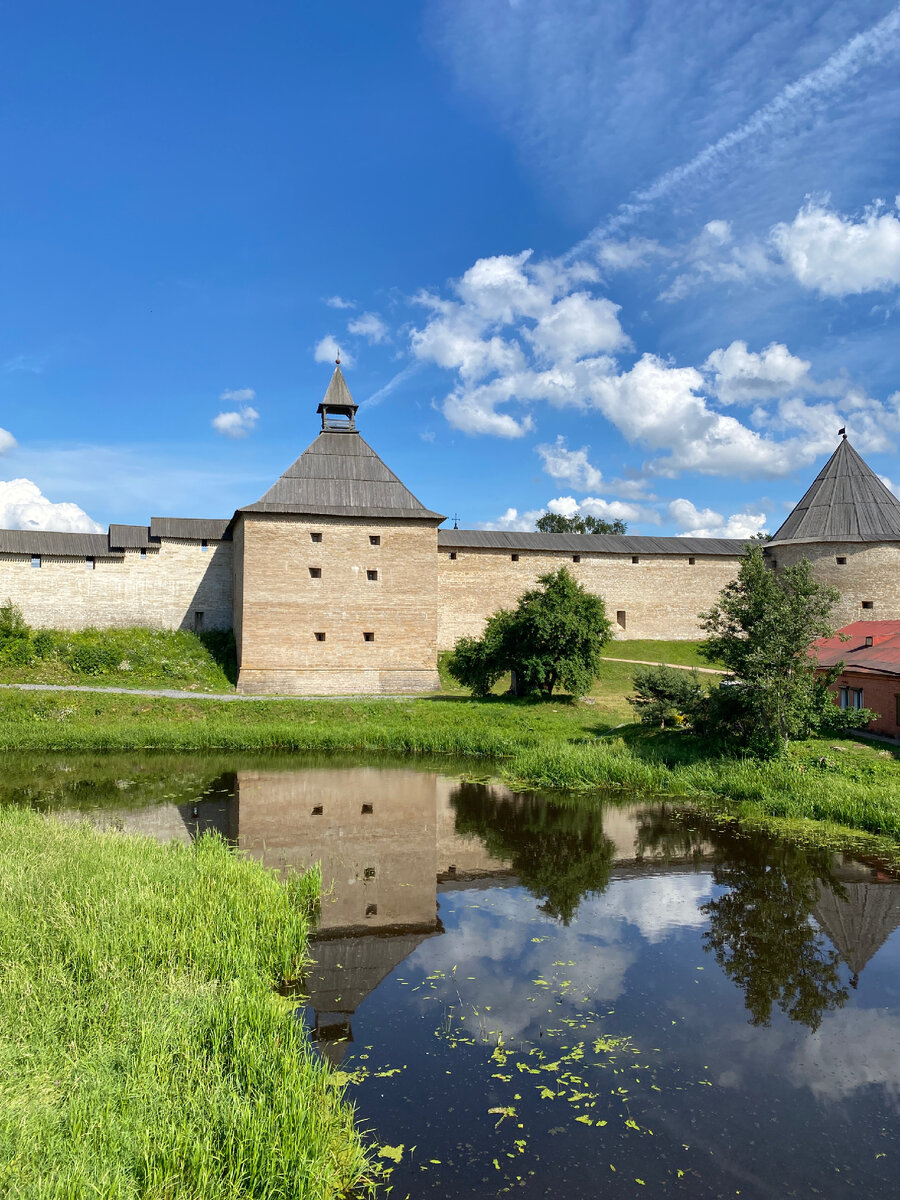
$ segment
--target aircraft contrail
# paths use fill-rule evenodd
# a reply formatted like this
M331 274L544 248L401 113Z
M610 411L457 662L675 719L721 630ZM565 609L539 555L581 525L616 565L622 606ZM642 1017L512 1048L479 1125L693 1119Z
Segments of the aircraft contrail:
M787 86L771 101L758 110L745 122L699 152L694 158L662 175L648 187L636 193L630 201L623 203L612 217L596 227L565 256L569 259L625 226L684 181L700 174L741 143L769 129L804 105L844 84L864 67L875 65L900 49L900 4L869 29L854 36L820 66Z

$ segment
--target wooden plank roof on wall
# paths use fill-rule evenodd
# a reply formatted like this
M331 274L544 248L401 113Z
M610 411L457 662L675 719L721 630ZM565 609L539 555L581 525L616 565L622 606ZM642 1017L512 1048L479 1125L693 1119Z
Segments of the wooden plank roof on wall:
M438 545L441 550L469 548L506 549L514 551L547 551L561 553L591 553L645 555L687 555L741 556L748 542L744 539L731 539L618 535L568 534L549 534L538 532L463 530L438 530Z

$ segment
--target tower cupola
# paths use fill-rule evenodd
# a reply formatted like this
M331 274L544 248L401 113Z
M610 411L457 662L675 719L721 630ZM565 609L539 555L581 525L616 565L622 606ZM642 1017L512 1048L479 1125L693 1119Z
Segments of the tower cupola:
M317 408L317 413L322 416L322 431L335 432L356 432L355 419L358 407L353 399L340 368L340 361L338 357L334 372L323 400Z

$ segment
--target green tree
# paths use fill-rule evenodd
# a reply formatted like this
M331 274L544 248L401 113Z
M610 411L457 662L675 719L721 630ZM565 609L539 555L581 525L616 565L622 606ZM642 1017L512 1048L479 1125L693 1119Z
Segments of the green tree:
M602 599L586 591L564 567L539 577L539 587L522 594L514 611L500 610L489 618L482 639L463 638L457 643L447 665L452 677L478 695L485 695L506 671L512 672L517 694L550 696L559 685L576 697L589 690L600 669L602 647L610 637L610 626Z
M720 690L719 704L713 701L713 725L717 708L726 727L732 722L732 732L743 737L752 749L766 756L783 751L792 738L808 736L816 724L816 715L821 709L822 682L816 680L816 659L808 653L814 638L833 634L829 616L839 596L835 589L816 583L807 559L776 573L766 564L761 543L753 543L742 556L737 577L722 589L715 606L699 616L707 638L699 650L707 660L721 663L739 680L739 686Z
M621 535L626 533L627 527L626 523L620 519L609 522L593 516L576 514L570 517L548 512L539 517L536 523L537 530L546 533L611 534Z
M706 693L699 680L697 672L681 670L663 664L636 670L633 676L634 695L628 697L628 702L635 710L641 723L665 729L667 723L671 726L691 726L705 699Z

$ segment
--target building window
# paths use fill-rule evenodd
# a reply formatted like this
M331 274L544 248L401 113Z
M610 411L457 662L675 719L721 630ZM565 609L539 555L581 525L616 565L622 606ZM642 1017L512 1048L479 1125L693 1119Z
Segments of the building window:
M372 803L363 803L361 809L362 815L372 815L374 810Z
M449 554L449 558L451 561L457 559L457 553L455 552L450 552Z
M369 631L363 633L363 637L365 642L374 642L375 638L375 632Z
M688 561L689 565L695 565L696 561L695 557L689 557Z
M626 629L626 610L618 610L616 614L616 619L617 623L622 630Z
M319 804L314 806L311 811L311 815L315 816L319 816L323 815L323 805Z
M319 567L309 567L309 574L312 579L320 579L322 575L322 569Z
M581 561L581 556L576 554L572 556L572 562L575 563L580 563Z
M519 554L515 553L514 553L510 555L510 557L511 561L516 562L520 561L519 560Z
M368 581L378 581L378 573L377 569L368 569L366 573Z
M836 565L847 565L847 558L844 556L836 556Z
M369 879L374 879L376 875L376 871L374 867L366 867L364 870L364 878L368 880Z
M315 632L314 636L317 642L323 642L326 640L326 636L325 632Z
M366 905L365 914L366 917L377 916L378 911L377 904L372 903Z
M85 565L86 569L91 571L95 569L95 561L94 557L87 556L85 560Z
M632 564L638 564L640 560L638 556L632 556Z
M147 556L146 548L140 548L139 555L141 560L145 560Z
M204 618L204 612L199 610L194 612L193 616L194 632L201 632L203 628Z
M40 555L31 555L31 568L40 568L42 564L41 557Z
M381 538L380 535L369 535L369 541L371 546L380 546L381 542Z
M321 543L323 538L322 532L310 532L310 538L313 543Z
M201 541L201 551L208 551L208 542L206 538Z
M864 707L863 698L863 689L841 686L839 696L841 709L860 709Z
M874 609L874 602L871 600L863 600L861 603L861 607L865 610L870 610Z
M864 646L869 647L873 646L873 636L866 636Z

